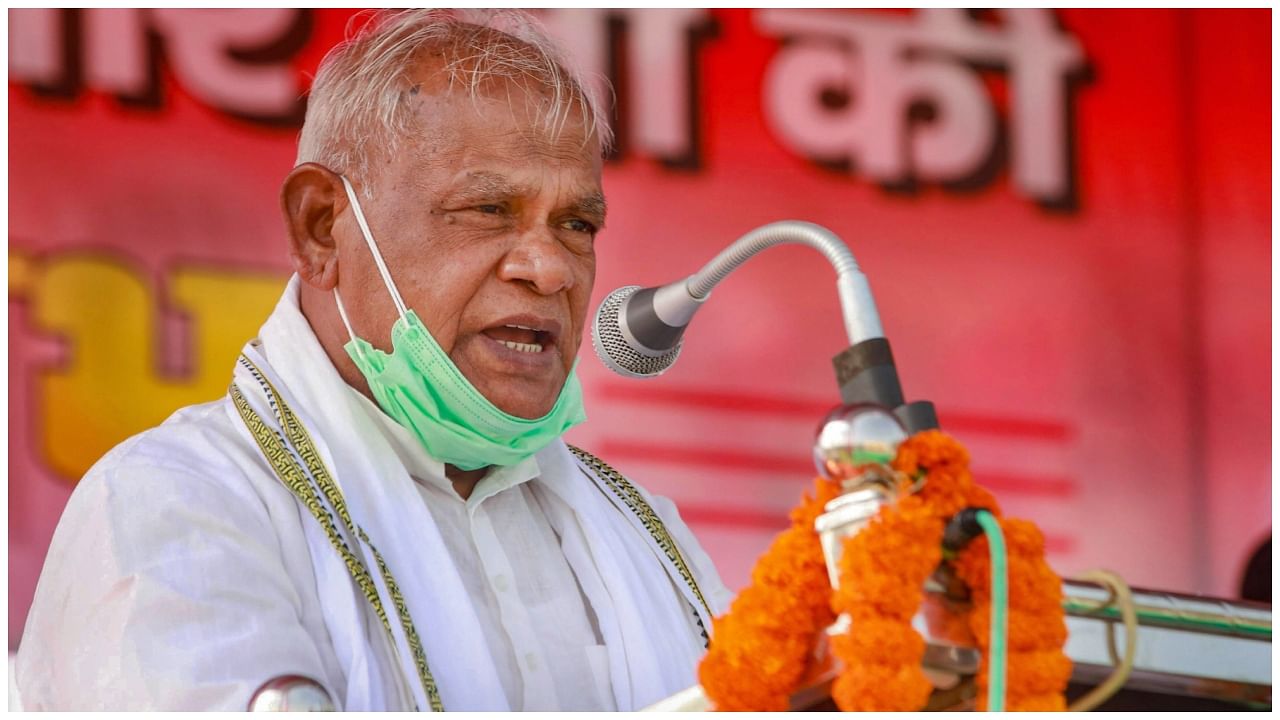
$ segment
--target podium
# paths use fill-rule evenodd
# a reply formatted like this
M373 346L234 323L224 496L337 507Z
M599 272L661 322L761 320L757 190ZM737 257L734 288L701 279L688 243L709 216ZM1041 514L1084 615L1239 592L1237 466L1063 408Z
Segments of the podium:
M1271 708L1271 611L1269 605L1142 589L1131 590L1137 618L1135 650L1129 675L1118 691L1095 709L1102 710L1266 710ZM1067 694L1069 703L1110 677L1125 653L1122 615L1106 588L1093 583L1070 580L1062 582L1069 635L1065 650L1075 666ZM973 679L979 659L975 650L930 642L925 652L924 667L936 687L926 710L972 710L977 691ZM837 710L829 696L830 686L840 669L828 664L825 670L814 672L791 698L792 710ZM700 687L695 686L646 708L652 711L696 711L712 709Z
M1196 710L1270 709L1271 703L1271 611L1269 605L1138 589L1133 592L1139 623L1133 670L1123 688L1099 709ZM1094 609L1107 600L1108 592L1095 585L1070 581L1063 583L1069 633L1066 650L1076 667L1071 681L1076 690L1102 682L1114 668L1112 646L1119 646L1119 624L1115 608Z

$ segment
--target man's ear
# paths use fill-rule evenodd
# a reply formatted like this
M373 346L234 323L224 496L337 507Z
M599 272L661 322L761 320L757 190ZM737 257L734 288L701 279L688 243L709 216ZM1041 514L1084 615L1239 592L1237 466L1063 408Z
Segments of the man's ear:
M338 282L338 249L333 233L335 218L347 203L340 177L324 166L314 163L304 163L294 168L285 179L281 189L281 206L289 236L289 253L294 269L303 281L321 291L330 292Z

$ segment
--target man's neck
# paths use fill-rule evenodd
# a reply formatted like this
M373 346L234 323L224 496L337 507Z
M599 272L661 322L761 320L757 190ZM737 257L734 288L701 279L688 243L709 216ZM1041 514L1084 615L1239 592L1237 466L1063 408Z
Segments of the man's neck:
M489 467L485 467L473 470L462 470L452 465L445 465L445 476L450 480L456 493L465 501L469 498L479 481L487 474Z
M319 291L304 282L300 286L299 307L302 314L331 363L345 382L376 404L366 379L345 350L345 346L350 338L337 313L336 303L332 294Z

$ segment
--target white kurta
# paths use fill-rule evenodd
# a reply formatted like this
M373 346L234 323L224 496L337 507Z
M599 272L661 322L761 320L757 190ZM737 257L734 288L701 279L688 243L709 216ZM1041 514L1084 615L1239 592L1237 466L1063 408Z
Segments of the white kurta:
M608 674L608 657L592 611L559 546L559 538L543 506L550 503L560 504L559 498L542 487L535 458L489 472L464 502L444 475L443 465L429 456L415 438L363 396L352 390L390 443L414 481L441 534L477 612L486 642L512 710L615 710Z
M244 709L254 691L272 677L293 674L314 678L342 705L352 661L337 651L383 632L370 614L364 629L333 625L334 576L317 577L313 520L270 469L225 399L183 409L160 426L122 443L96 464L75 489L54 535L17 657L17 680L26 709ZM341 382L297 308L296 277L263 332L261 348L290 390L337 446L367 453L380 466L372 502L411 497L392 493L396 476L411 477L422 506L402 508L414 527L367 528L400 576L427 575L419 588L454 587L464 606L422 605L435 595L420 591L415 619L447 709L634 709L695 682L692 666L671 674L658 641L646 657L633 649L647 646L638 615L676 595L669 581L634 583L655 576L583 558L583 538L595 553L606 536L611 546L627 548L617 562L630 568L651 563L651 555L618 514L616 532L582 513L567 452L559 441L524 463L490 473L464 503L444 477L443 468L372 404ZM724 611L731 596L670 502L649 497L715 614ZM441 644L441 639L476 626L481 643ZM343 469L337 457L339 482L371 482ZM665 632L687 633L668 608ZM625 586L648 597L627 596Z

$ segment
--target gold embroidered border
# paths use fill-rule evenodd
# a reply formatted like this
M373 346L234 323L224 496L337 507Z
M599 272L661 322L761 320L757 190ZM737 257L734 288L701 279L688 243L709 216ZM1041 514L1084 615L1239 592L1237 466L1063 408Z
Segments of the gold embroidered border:
M266 391L269 403L288 434L290 442L307 465L320 488L348 530L369 546L390 594L416 666L420 681L434 711L444 711L443 705L406 603L390 570L363 530L352 522L341 493L327 471L307 432L270 382L248 358L242 355L240 361ZM275 452L283 454L283 458L301 483L301 489L285 477L265 446L263 450L283 481L308 507L321 523L334 546L342 553L350 572L354 562L362 576L352 575L375 610L394 646L394 637L374 584L362 562L351 552L334 527L332 516L325 511L291 455L281 447L275 435L246 403L241 407L242 395L236 406L262 448L263 442L244 413L250 413L254 421L266 431L267 441L275 444ZM231 389L234 398L241 394L233 382Z
M608 485L610 489L638 518L660 547L705 609L708 617L712 614L706 601L676 544L658 515L635 487L620 473L599 458L580 448L569 444L568 449L578 458L585 463ZM709 639L700 616L694 612L702 633L705 644Z
M243 421L280 480L297 496L321 525L333 546L342 557L350 574L372 605L386 630L390 633L390 625L377 594L376 587L361 560L353 554L338 532L331 516L324 508L294 459L283 447L280 439L250 406L237 386L233 383L229 389L231 397Z
M347 528L369 546L395 606L421 681L433 709L442 711L443 707L421 643L407 605L391 571L365 532L351 521L343 496L326 468L307 431L271 383L253 362L243 355L240 359L242 364L255 378L267 393L268 400L295 449L307 465L312 475Z

